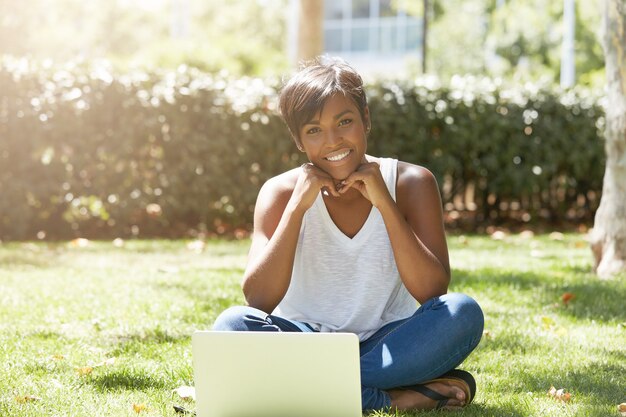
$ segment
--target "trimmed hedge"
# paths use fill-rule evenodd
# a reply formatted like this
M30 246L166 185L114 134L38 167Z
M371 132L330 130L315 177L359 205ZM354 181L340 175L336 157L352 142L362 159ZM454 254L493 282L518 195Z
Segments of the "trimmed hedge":
M114 74L102 67L57 70L31 67L26 61L4 62L0 69L0 239L66 238L76 236L99 238L134 236L181 237L201 232L221 234L250 229L256 196L263 181L304 162L276 111L278 79L230 79L182 67L177 72ZM554 221L590 222L599 202L604 162L603 143L599 132L604 122L602 109L595 97L584 91L559 92L543 88L506 89L486 80L458 78L448 87L427 84L425 79L412 82L377 82L367 86L373 122L368 151L377 155L395 157L426 166L434 172L442 189L447 220L451 226L481 227L488 223Z
M395 156L407 161L418 162L432 170L438 178L448 223L475 227L489 223L541 223L562 224L591 223L600 199L605 158L602 136L604 112L598 98L589 91L579 90L561 91L529 84L513 89L503 88L492 80L454 77L449 88L430 83L378 84L369 88L375 125L372 146L376 153Z

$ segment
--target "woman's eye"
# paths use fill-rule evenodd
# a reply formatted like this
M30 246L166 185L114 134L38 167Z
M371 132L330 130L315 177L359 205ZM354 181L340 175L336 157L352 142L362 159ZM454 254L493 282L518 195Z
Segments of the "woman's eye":
M307 130L306 133L307 134L314 134L320 131L321 130L317 127L313 127L313 128Z
M339 126L343 126L348 125L351 123L352 123L352 119L344 119L339 122Z

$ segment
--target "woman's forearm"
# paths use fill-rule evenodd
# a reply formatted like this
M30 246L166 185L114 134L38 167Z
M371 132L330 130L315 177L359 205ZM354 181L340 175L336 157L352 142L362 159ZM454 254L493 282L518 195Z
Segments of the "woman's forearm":
M278 305L286 293L290 283L295 255L296 248L304 212L295 205L290 202L287 206L275 231L269 240L260 248L253 248L254 254L251 258L244 274L242 286L245 297L249 305L269 313Z
M378 207L386 226L400 276L408 291L421 303L430 298L446 293L450 279L449 269L441 262L415 234L393 199L390 199Z

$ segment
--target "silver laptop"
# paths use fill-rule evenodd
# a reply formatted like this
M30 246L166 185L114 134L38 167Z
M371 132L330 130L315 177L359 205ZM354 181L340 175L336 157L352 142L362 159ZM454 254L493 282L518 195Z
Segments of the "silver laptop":
M356 335L347 333L233 332L199 331L192 335L192 347L197 413L197 417L362 417L359 353L359 343Z

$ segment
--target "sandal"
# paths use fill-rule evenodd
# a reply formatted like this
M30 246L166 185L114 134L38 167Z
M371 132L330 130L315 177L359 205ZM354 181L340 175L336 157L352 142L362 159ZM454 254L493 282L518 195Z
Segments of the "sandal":
M439 382L448 383L452 381L456 383L461 382L460 388L463 390L466 396L466 405L471 404L476 392L476 383L474 377L469 372L455 369L444 374L439 377L420 384L402 387L401 389L416 391L433 400L437 401L436 410L446 406L449 398L425 386L426 385Z

